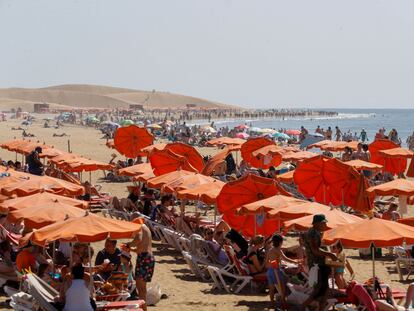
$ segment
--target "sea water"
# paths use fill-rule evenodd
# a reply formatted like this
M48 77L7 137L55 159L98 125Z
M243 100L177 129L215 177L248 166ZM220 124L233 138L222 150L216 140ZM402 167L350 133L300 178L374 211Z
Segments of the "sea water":
M373 141L376 132L381 128L385 128L387 136L391 129L396 128L403 146L406 146L406 140L414 131L414 109L325 109L331 111L337 111L339 115L330 117L322 116L309 117L299 118L301 117L293 118L257 120L221 120L215 122L217 128L225 126L233 127L241 123L245 123L254 127L264 128L285 129L298 129L302 126L308 129L309 133L313 133L318 125L325 130L330 126L333 132L333 139L335 136L335 126L338 126L343 134L350 130L353 134L356 132L358 136L363 128L367 132L369 141Z

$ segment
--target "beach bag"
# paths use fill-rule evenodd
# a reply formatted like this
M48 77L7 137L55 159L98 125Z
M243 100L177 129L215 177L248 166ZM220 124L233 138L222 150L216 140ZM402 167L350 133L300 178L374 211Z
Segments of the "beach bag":
M318 282L319 266L316 264L315 264L310 268L309 272L308 283L311 288L315 286Z
M152 306L156 305L160 300L162 295L162 293L159 284L156 283L154 284L148 288L147 293L147 299L146 301L147 305Z

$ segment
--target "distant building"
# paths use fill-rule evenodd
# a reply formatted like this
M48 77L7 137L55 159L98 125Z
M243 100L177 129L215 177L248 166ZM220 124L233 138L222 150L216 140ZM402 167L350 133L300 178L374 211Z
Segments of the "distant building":
M45 103L35 103L34 106L34 113L45 113L49 111L49 104Z

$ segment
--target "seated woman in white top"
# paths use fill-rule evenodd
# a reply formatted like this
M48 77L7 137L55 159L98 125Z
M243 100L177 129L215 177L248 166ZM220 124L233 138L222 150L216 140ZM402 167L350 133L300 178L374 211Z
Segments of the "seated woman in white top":
M89 290L87 284L84 279L84 269L81 264L77 264L72 267L72 278L71 283L68 289L66 290L64 300L65 302L64 311L92 311L94 310L91 304L91 295Z

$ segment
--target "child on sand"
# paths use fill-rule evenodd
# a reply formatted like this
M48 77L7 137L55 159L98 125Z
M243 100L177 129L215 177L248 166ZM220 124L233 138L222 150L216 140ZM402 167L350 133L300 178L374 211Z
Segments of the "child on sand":
M272 236L272 247L268 251L266 255L266 260L267 276L269 287L269 292L270 300L273 306L275 302L274 298L277 285L282 292L282 296L286 292L285 287L286 284L285 279L283 272L280 268L281 264L281 260L292 263L296 264L300 263L298 261L286 257L282 250L283 238L280 234L276 234Z
M334 275L335 281L339 289L344 289L347 287L347 283L344 277L345 268L347 268L350 273L352 278L354 274L354 272L352 268L343 251L342 243L338 242L331 247L332 252L336 255L338 259L334 264L335 266L333 267L334 271Z

